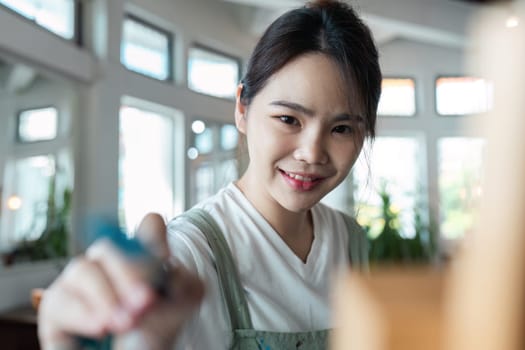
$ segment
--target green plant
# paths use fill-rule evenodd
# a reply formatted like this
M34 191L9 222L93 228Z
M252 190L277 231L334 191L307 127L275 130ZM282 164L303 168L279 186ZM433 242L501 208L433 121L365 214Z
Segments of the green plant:
M386 186L383 186L379 192L381 199L381 216L374 219L383 223L383 227L380 233L375 238L368 235L370 248L369 253L371 263L429 263L434 259L436 252L435 235L433 225L426 223L421 212L427 207L418 202L414 209L414 229L415 235L412 237L407 237L400 232L399 213L392 210L391 196L386 192ZM372 223L364 227L368 234Z
M9 265L21 261L35 261L58 258L67 257L68 253L68 224L70 215L71 201L72 194L70 189L63 189L60 206L57 205L56 197L57 193L56 176L52 176L49 185L49 193L45 212L46 218L46 227L38 239L34 240L23 240L10 252L3 256L4 264Z

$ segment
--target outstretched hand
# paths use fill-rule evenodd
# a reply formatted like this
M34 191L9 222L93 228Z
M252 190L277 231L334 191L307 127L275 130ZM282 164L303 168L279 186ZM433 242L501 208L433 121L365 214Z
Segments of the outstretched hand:
M159 295L149 281L148 271L139 263L128 258L107 240L99 240L89 247L85 255L72 260L62 273L44 293L38 314L39 338L43 349L74 349L77 336L99 339L113 333L114 347L129 349L166 349L172 344L183 322L189 318L196 306L200 304L204 294L204 284L194 275L182 267L172 267L169 262L170 253L166 235L166 226L162 218L157 214L149 214L144 217L137 231L137 237L168 267L165 276L166 293Z

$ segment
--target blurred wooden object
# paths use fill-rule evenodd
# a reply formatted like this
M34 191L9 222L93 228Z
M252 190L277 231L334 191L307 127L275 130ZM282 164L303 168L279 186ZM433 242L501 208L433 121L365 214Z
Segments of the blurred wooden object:
M373 270L369 277L351 273L341 280L336 292L336 325L340 326L339 331L334 332L332 349L395 350L438 350L442 348L442 338L443 326L442 317L443 309L442 305L444 286L444 273L435 270L419 268L407 269L385 269Z
M470 66L494 83L494 109L485 116L481 127L487 139L487 147L484 192L478 226L461 255L457 260L452 273L447 305L448 334L446 348L452 350L474 349L479 350L525 350L524 336L525 332L525 175L525 95L524 91L525 69L525 15L523 0L506 5L499 10L495 9L481 13L472 30L475 46L481 50ZM521 23L515 27L506 27L506 22L511 14L521 19Z
M409 349L478 350L525 350L525 86L525 0L503 4L499 7L492 7L480 14L472 29L473 47L479 51L470 66L473 71L494 82L495 108L486 116L477 118L487 139L487 146L484 194L477 227L464 245L449 271L440 276L424 271L373 271L369 277L350 274L342 279L337 289L335 299L335 321L339 326L332 336L332 349L337 350L405 350ZM506 27L506 20L512 14L520 18L522 23L515 27Z

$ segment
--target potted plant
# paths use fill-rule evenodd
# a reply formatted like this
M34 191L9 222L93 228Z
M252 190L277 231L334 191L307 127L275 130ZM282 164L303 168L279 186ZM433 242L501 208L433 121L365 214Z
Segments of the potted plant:
M414 208L414 230L415 234L411 237L402 234L402 229L399 223L399 212L392 210L391 196L387 191L384 184L379 191L381 201L380 216L375 218L383 225L379 235L371 238L370 231L371 224L363 226L369 237L369 258L371 263L411 264L416 263L422 264L427 263L431 263L435 258L437 251L437 246L435 242L435 230L433 225L423 219L423 213L427 206L418 203Z
M34 240L30 240L24 239L11 251L3 255L3 259L4 265L8 266L21 261L36 261L50 259L63 258L68 255L68 251L69 221L72 195L71 190L67 188L62 191L60 205L57 205L56 197L57 193L56 179L56 175L50 178L49 191L45 213L46 217L46 225L42 233L38 239Z

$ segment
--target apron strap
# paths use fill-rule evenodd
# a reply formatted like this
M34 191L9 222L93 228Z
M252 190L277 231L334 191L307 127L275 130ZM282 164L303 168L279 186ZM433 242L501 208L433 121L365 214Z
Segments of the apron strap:
M217 272L222 295L227 307L229 313L232 329L252 329L253 327L244 291L241 284L239 274L228 245L223 235L221 230L211 215L203 209L198 208L194 208L180 215L201 230L200 231L205 235L214 257L215 268Z
M198 208L194 208L180 215L194 225L205 235L214 257L214 261L218 276L222 296L226 304L230 318L231 326L233 330L240 329L253 329L252 323L244 291L241 284L239 274L228 245L223 235L221 230L211 215L203 209ZM350 216L342 213L346 225L349 238L348 245L348 250L350 265L367 273L368 270L368 243L366 234L357 222Z
M357 223L355 219L345 213L341 213L346 224L349 238L348 243L348 253L349 259L351 266L356 268L364 272L368 272L369 267L368 254L368 242L366 234L359 224Z

